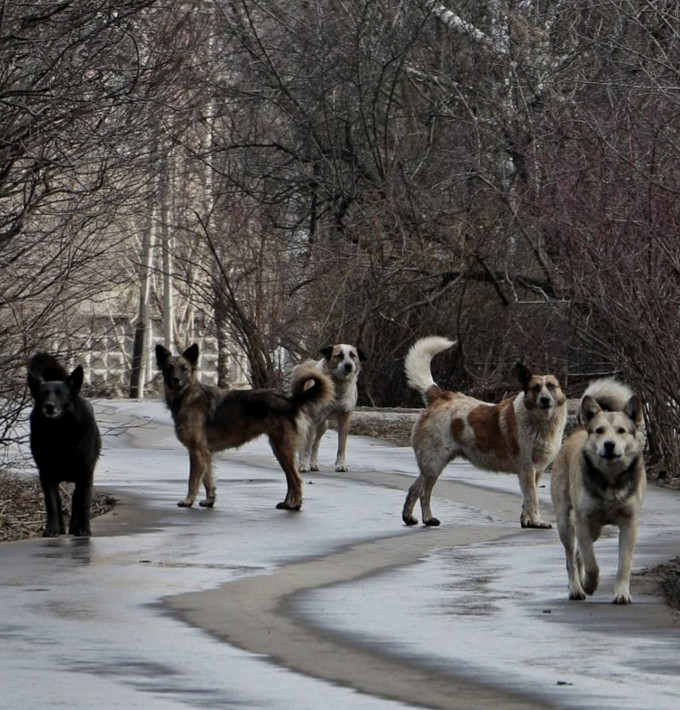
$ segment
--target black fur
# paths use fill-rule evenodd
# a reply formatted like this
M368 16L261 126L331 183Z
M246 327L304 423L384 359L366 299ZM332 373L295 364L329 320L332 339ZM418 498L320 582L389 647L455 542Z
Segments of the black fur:
M43 536L54 537L65 533L64 517L59 492L59 484L64 481L76 483L72 498L69 534L79 536L91 536L90 517L94 469L101 450L101 439L92 407L80 394L83 378L83 369L78 365L70 375L52 355L41 352L31 357L28 364L28 384L35 403L30 415L30 446L38 471L44 495L47 521Z

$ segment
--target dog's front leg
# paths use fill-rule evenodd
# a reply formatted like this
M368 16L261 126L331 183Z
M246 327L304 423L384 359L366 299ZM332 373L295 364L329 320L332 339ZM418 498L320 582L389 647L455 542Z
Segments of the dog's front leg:
M198 491L199 486L207 469L210 464L210 454L208 450L202 446L193 445L188 447L190 464L190 468L188 486L188 492L186 498L178 502L178 507L191 507L195 501Z
M594 551L594 542L599 536L600 529L594 525L586 518L581 518L577 517L575 521L575 525L580 554L584 570L583 583L583 588L586 594L591 596L596 590L599 583L599 568Z
M76 536L88 537L91 535L90 514L92 495L92 479L86 477L86 481L80 481L76 483L72 498L71 511L71 516L69 526L69 534Z
M613 604L628 604L632 603L632 598L630 592L630 577L634 550L637 537L637 525L635 520L630 520L620 526L619 531L618 564L614 590Z
M524 463L519 467L518 475L520 486L523 496L523 501L520 522L522 528L538 528L547 529L552 527L550 523L544 522L541 517L539 509L537 490L537 482L540 474L531 463Z
M345 458L347 441L350 428L351 412L340 412L337 416L338 440L337 453L335 465L335 472L344 472L348 471Z
M61 534L65 533L63 514L59 492L59 483L52 480L48 480L41 477L40 481L43 491L45 504L46 518L46 525L43 533L43 537L57 537Z
M576 536L569 508L565 502L562 507L557 510L557 520L559 536L565 550L566 564L568 576L568 598L571 600L584 600L586 595L582 587L581 578L581 563L576 544Z

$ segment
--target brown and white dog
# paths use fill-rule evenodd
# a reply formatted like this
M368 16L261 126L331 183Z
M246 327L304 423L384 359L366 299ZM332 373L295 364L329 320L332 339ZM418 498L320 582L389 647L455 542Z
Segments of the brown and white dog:
M613 603L618 604L631 604L630 577L638 526L638 518L646 487L646 475L643 457L642 410L640 400L627 385L610 378L606 378L590 383L582 398L580 408L580 428L570 435L557 456L552 471L551 492L556 514L559 534L565 550L568 579L568 595L570 600L581 600L594 593L598 585L599 571L594 552L594 544L604 526L610 524L619 527L619 551Z
M330 377L335 387L335 396L331 402L316 409L311 416L311 423L300 448L300 471L318 471L318 453L320 441L327 429L329 419L336 419L338 436L335 471L343 472L348 470L346 463L346 448L352 414L358 398L357 381L361 368L361 363L367 359L361 349L349 344L337 344L324 347L320 351L324 358L316 362L308 360L293 368L290 385L295 386L301 376L312 363L319 370Z
M418 340L412 347L405 358L405 372L409 385L422 394L426 408L414 426L411 438L420 473L408 492L401 517L408 526L418 523L412 513L416 500L420 499L424 525L439 526L439 520L432 515L430 507L431 492L437 479L448 462L462 456L474 465L485 470L517 473L523 498L520 522L522 527L549 528L550 524L542 520L538 507L537 483L545 468L553 461L559 449L566 420L566 398L555 375L535 375L520 362L515 366L522 388L521 392L496 404L487 403L461 393L443 390L433 381L429 362L438 353L455 344L446 338L432 336Z

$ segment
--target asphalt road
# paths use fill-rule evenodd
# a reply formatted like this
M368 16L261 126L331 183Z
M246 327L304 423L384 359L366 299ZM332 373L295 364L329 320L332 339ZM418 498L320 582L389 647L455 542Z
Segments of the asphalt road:
M325 472L308 476L302 513L275 510L285 483L264 440L220 456L216 466L219 482L217 508L184 510L174 505L184 494L188 456L174 439L167 415L156 403L103 403L96 406L106 445L96 485L117 492L123 502L114 513L95 520L93 539L32 540L0 545L0 708L66 707L73 708L317 708L321 703L338 708L384 709L410 707L511 710L522 708L676 708L680 702L680 620L639 575L633 581L634 604L624 608L610 604L616 554L616 538L608 534L596 547L603 574L601 589L585 603L568 602L562 549L555 530L521 531L518 524L520 497L514 477L482 473L465 464L451 466L435 489L433 505L443 524L439 529L405 528L399 518L404 494L416 471L411 451L356 437L349 442L350 474L331 472L333 440L328 434ZM680 539L680 496L651 487L647 499L635 567L641 569L677 555ZM547 518L552 519L546 488L540 493Z

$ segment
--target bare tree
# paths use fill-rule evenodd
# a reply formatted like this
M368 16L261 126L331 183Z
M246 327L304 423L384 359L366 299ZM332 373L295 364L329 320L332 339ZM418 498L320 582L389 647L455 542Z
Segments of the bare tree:
M89 335L84 327L93 304L121 296L130 240L154 182L154 162L147 139L150 123L157 126L165 105L181 111L175 70L185 57L186 34L177 30L182 26L182 13L155 15L153 0L90 1L53 3L39 0L28 3L0 3L0 18L0 238L0 345L7 357L3 362L3 382L11 383L0 398L4 402L16 400L26 354L37 347L59 348L67 358L87 345ZM13 421L14 406L7 410L7 422Z

